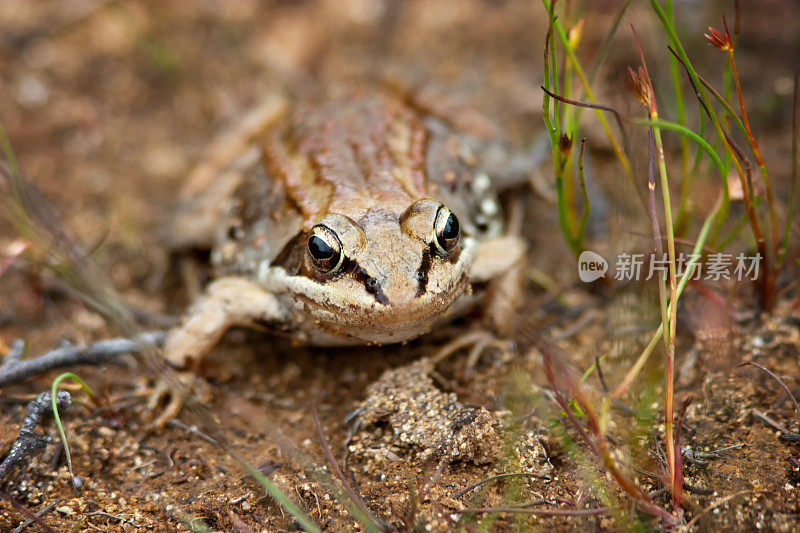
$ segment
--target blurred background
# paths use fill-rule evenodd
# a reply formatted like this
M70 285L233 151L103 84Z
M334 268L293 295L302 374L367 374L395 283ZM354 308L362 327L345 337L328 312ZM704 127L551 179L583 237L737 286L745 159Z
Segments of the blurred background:
M424 92L455 117L473 109L488 118L498 135L521 147L545 140L541 112L542 58L548 16L541 3L526 1L383 1L377 0L265 1L243 0L185 2L69 0L38 1L6 0L0 4L0 116L25 172L70 216L70 227L89 240L108 230L111 241L128 247L151 246L150 238L190 170L202 158L215 134L235 124L249 109L274 91L296 96L320 91L333 84L374 84L389 79ZM736 56L752 123L769 162L779 191L786 192L793 69L797 58L800 21L793 1L740 2L743 24ZM625 67L639 64L628 24L634 24L642 41L663 116L674 118L666 39L649 7L635 1L629 8L601 64L594 63L624 1L565 2L571 21L583 20L579 49L581 61L595 73L593 88L597 99L632 117L644 116L625 84ZM585 112L580 136L587 138L587 177L597 204L590 228L604 240L617 225L607 219L609 214L646 215L629 201L631 195L592 112ZM725 56L706 42L702 35L708 25L722 29L722 13L732 18L733 3L721 1L677 1L676 18L682 38L697 68L713 83L721 84ZM646 180L646 130L629 126L634 167L641 180ZM714 198L701 181L696 191L701 204ZM676 147L675 137L666 136L667 148ZM543 218L556 210L541 206Z

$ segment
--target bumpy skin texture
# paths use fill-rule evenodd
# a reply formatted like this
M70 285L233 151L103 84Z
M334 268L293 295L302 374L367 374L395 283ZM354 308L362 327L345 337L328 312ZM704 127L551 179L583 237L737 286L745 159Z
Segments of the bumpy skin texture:
M166 357L179 366L205 355L230 325L259 325L307 343L329 345L400 342L416 337L474 304L479 294L471 286L518 274L525 247L518 238L503 235L500 211L490 178L479 169L480 142L452 131L443 120L427 115L407 99L385 92L349 93L345 98L299 104L254 138L253 146L201 193L178 209L173 234L181 235L181 228L207 228L192 232L191 244L213 248L212 257L219 275L190 310L183 325L167 336ZM342 259L337 268L328 273L312 260L308 248L309 237L321 227L332 236ZM459 220L460 237L450 250L437 247L437 229L450 211Z

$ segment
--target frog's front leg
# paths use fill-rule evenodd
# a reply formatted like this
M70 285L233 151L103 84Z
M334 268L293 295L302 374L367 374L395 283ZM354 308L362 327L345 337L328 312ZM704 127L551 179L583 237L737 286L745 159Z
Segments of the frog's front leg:
M166 338L164 350L165 358L176 367L187 369L195 369L203 359L214 347L229 328L236 326L249 326L265 322L285 322L286 313L276 296L249 279L231 276L217 279L208 286L203 294L190 308L181 326L171 331Z
M148 409L153 412L164 397L169 395L169 402L151 424L156 427L162 427L180 412L197 379L195 372L204 358L208 355L228 329L235 326L251 326L261 322L285 322L285 311L275 296L252 281L241 277L223 277L210 284L204 293L190 308L181 326L171 331L165 341L164 356L173 365L186 371L181 373L179 383L165 379L158 381L148 404Z
M500 350L507 350L511 347L508 342L501 339L513 333L516 320L515 314L519 307L524 282L526 242L513 234L481 241L476 247L470 270L470 280L475 285L488 285L482 311L483 317L491 331L483 330L476 330L443 346L432 358L435 364L465 348L471 347L466 364L466 371L470 373L480 357L488 347L493 347Z
M515 322L515 314L521 304L525 275L526 242L516 235L507 235L482 241L478 246L470 271L470 278L473 283L489 283L483 313L492 328L501 335L508 335L512 333Z

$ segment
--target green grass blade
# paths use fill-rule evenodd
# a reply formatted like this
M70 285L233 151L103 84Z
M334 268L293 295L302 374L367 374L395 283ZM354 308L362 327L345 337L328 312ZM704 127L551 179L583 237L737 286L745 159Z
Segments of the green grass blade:
M67 372L58 376L53 382L51 388L51 398L54 421L59 432L60 439L63 445L69 473L74 486L74 475L69 447L65 432L57 408L57 393L59 384L66 379L70 379L79 384L84 392L90 396L94 396L93 390L84 383L82 379L72 372Z

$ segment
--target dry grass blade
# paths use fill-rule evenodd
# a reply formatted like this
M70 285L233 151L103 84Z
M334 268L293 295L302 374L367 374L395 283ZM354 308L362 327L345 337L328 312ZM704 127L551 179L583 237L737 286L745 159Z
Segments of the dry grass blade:
M57 498L49 503L37 512L32 516L20 524L17 528L13 529L10 533L21 533L25 531L35 522L50 512L61 502L61 498Z
M680 531L691 531L691 527L702 517L714 509L735 498L741 495L754 492L751 490L743 490L724 497L718 500L695 516L680 529Z
M751 414L753 417L771 427L785 436L791 434L787 428L764 413L756 409L751 409Z
M373 514L361 497L353 488L340 468L331 451L321 425L315 403L312 398L311 405L311 410L315 425L323 451L327 458L335 475L340 481L344 489L346 494L351 501L369 522L364 524L368 530L381 531L385 532L392 531L396 531L396 528L384 522Z
M483 507L481 508L474 508L450 511L449 512L457 514L477 514L496 513L529 514L541 516L569 516L573 517L586 516L595 516L605 514L612 509L608 507L591 508L587 509L536 509L512 507Z
M800 415L800 407L797 400L788 387L780 377L775 374L770 370L762 365L758 363L750 361L752 362L746 362L739 365L741 367L750 365L755 367L759 369L768 375L773 379L778 382L793 403L793 404L798 415Z
M457 499L463 496L473 490L483 485L499 479L502 479L512 477L526 477L547 479L547 477L532 473L522 472L516 473L506 473L493 476L480 480L453 494L451 498Z
M0 500L4 500L6 501L19 512L27 517L27 520L30 520L47 533L55 533L55 530L54 530L45 524L33 513L25 506L4 491L0 490Z

